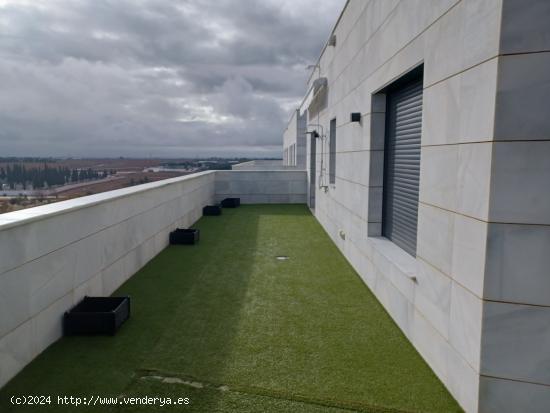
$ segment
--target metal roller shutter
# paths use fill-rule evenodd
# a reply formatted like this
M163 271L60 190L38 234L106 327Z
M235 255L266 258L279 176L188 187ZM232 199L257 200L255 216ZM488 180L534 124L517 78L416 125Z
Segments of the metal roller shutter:
M421 135L422 107L422 79L415 80L387 93L385 156L383 213L382 234L411 255L416 256L417 221L418 211Z
M329 151L329 184L335 184L336 170L336 119L332 119L330 122Z

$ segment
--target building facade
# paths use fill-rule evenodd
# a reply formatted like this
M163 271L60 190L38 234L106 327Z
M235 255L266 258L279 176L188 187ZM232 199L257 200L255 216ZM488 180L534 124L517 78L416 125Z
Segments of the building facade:
M300 169L305 169L306 157L306 115L298 110L294 111L284 132L283 137L283 166L294 166Z
M550 2L539 0L409 0L349 0L345 6L309 79L307 95L291 121L301 114L307 115L306 159L309 206L324 228L429 365L467 412L550 412L550 169ZM287 129L284 140L285 162L294 161Z

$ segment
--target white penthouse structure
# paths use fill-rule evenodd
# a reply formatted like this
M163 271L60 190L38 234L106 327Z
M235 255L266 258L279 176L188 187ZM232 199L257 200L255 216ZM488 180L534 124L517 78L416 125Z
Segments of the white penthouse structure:
M289 125L301 116L307 116L307 140L308 202L316 217L419 352L467 412L550 412L550 2L543 0L441 0L435 1L349 0L341 14L310 76L307 95ZM300 148L300 139L291 140L285 132L284 157L294 163L294 148Z

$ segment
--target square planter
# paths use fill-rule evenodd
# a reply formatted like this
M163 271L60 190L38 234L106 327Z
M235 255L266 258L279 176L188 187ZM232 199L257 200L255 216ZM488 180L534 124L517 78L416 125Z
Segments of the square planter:
M222 200L221 204L223 208L235 208L240 206L240 198L224 198L226 199Z
M221 212L221 207L217 205L208 205L203 208L203 215L206 216L216 216L221 215L222 211Z
M75 306L64 314L63 326L65 335L78 335L107 334L114 335L120 327L130 316L130 297L86 297Z
M171 245L192 245L198 243L200 235L200 231L197 229L183 229L179 228L169 234L169 241Z

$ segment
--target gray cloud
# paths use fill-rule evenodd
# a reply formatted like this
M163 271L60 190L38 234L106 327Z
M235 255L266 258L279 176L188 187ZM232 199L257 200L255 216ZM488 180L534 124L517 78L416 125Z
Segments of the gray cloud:
M53 0L43 1L0 1L0 155L59 156L158 156L228 155L271 156L280 154L281 135L292 108L297 105L305 91L306 65L315 61L345 0L261 0L141 0Z

